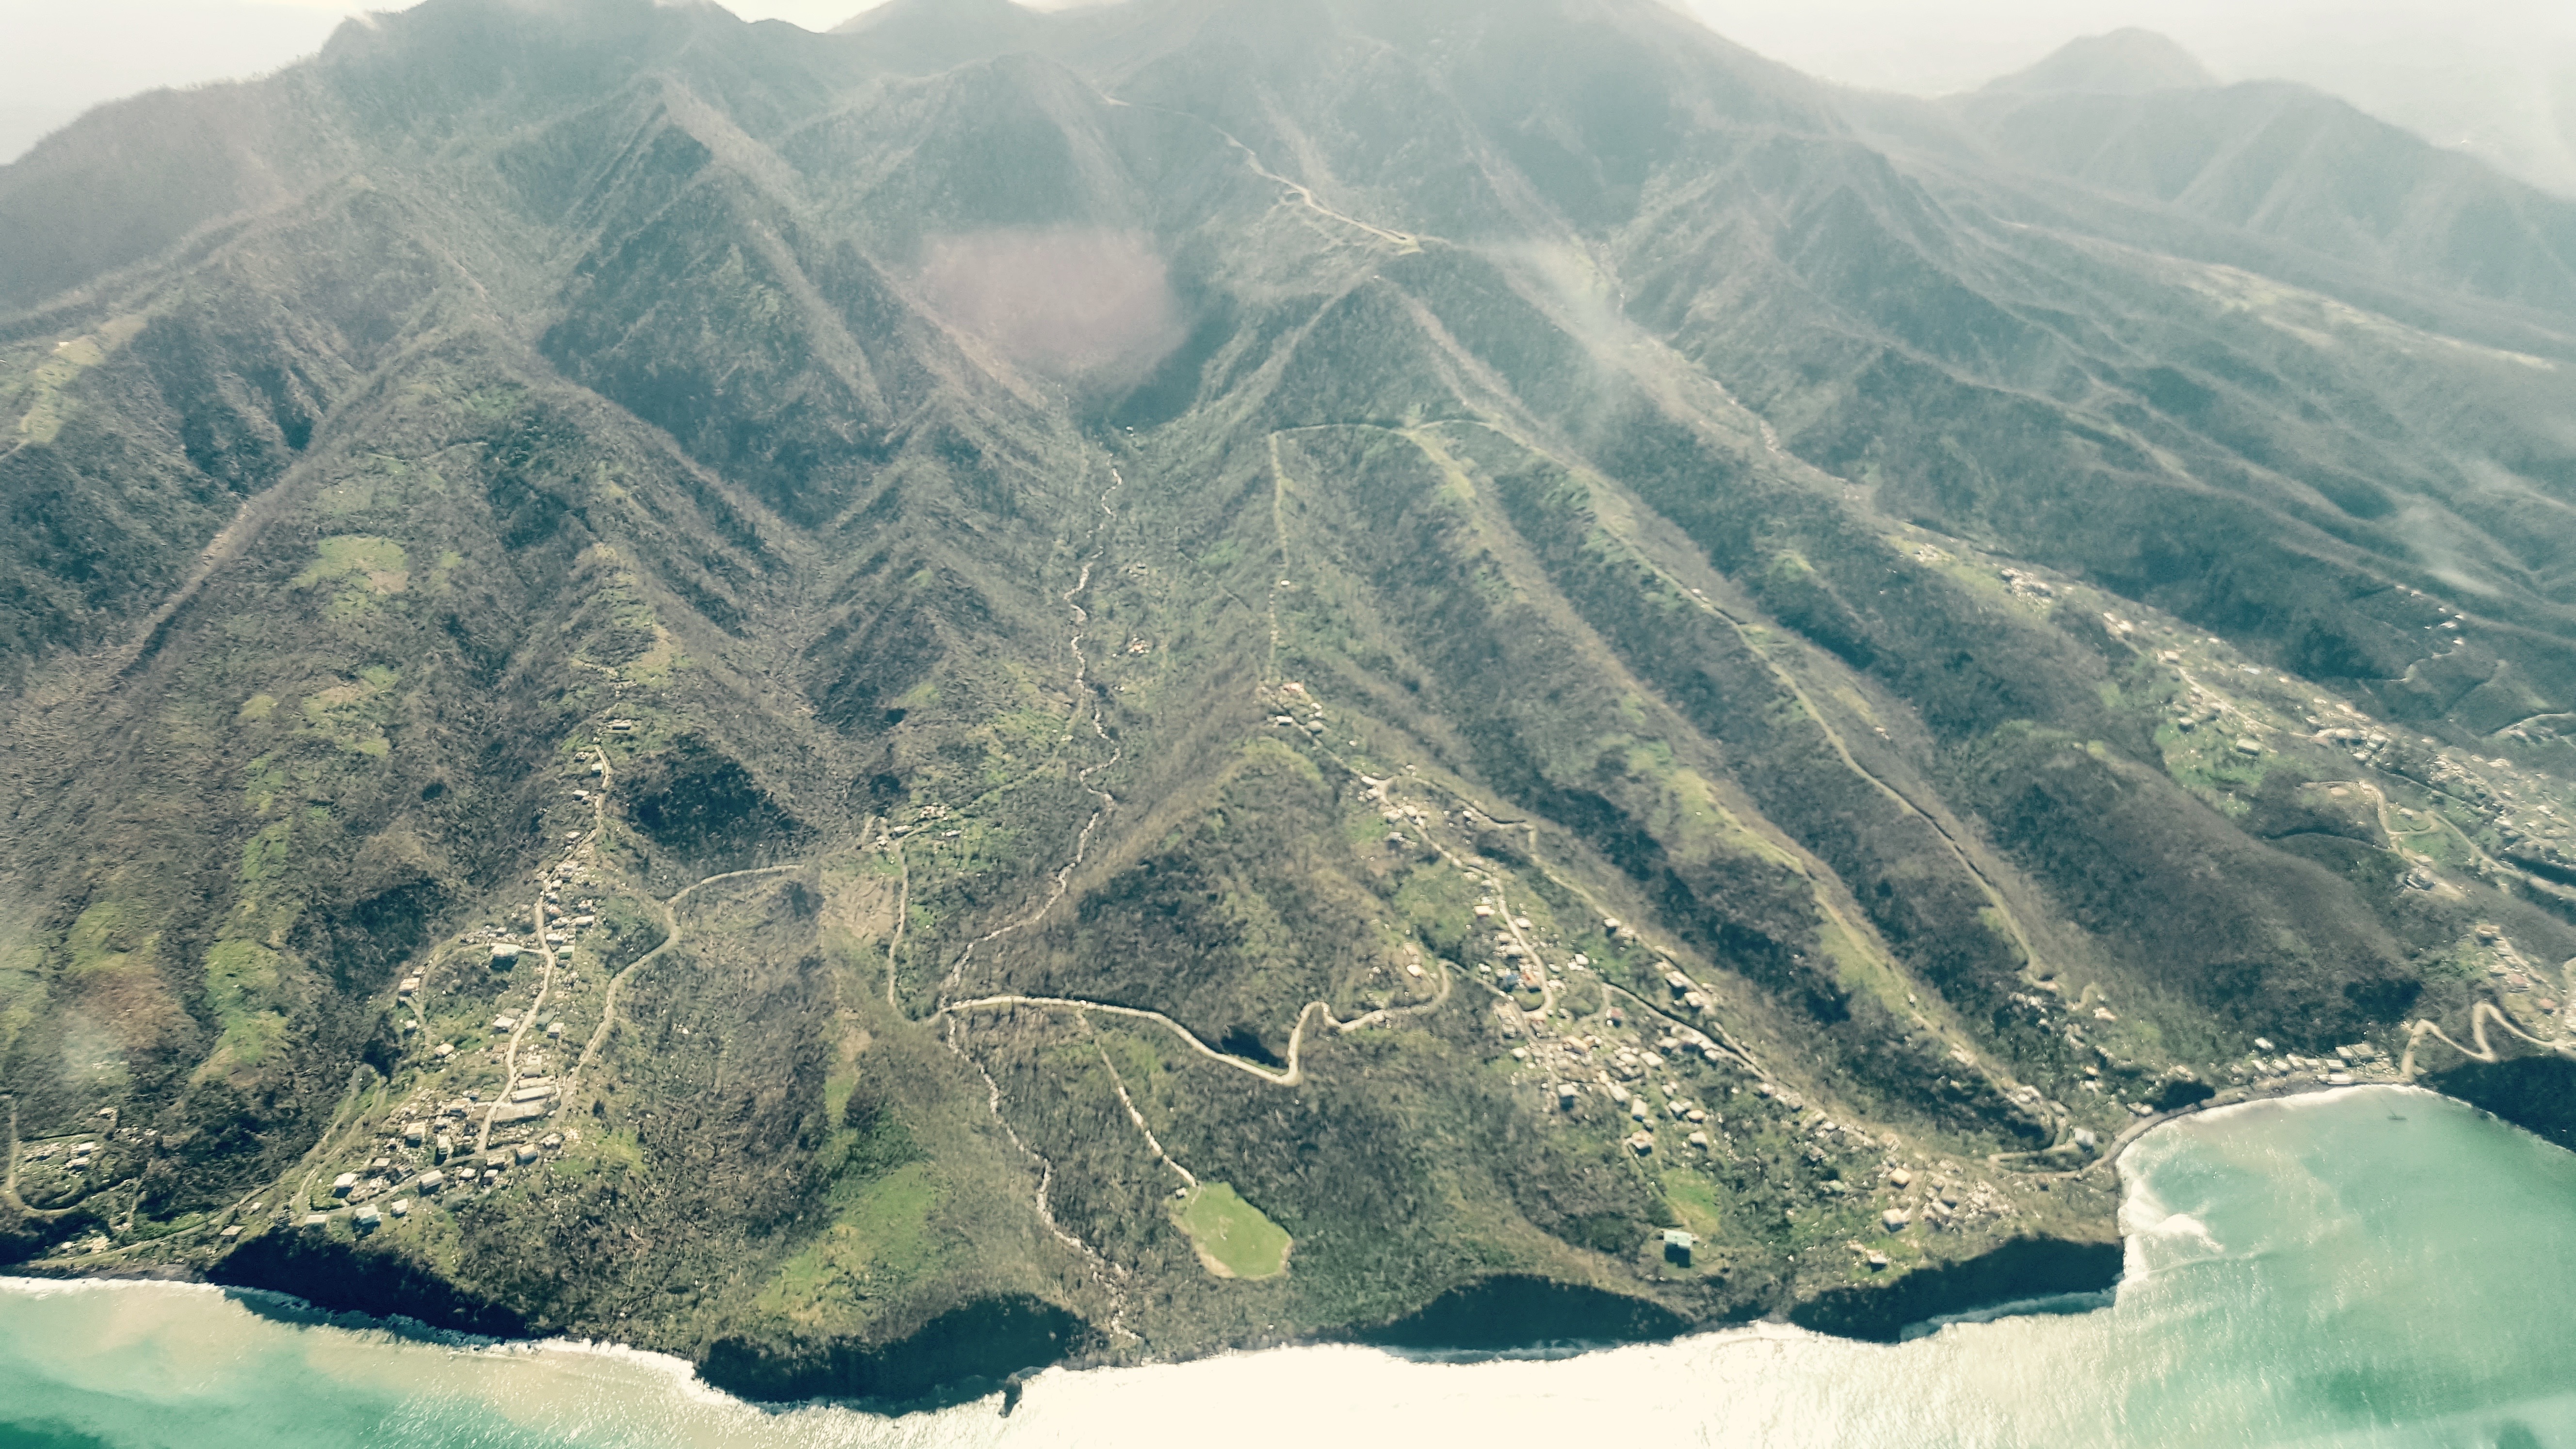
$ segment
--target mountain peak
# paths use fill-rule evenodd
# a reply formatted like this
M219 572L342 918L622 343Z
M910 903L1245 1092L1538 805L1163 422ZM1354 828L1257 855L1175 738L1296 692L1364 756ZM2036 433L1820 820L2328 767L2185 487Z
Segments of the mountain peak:
M833 28L838 33L935 30L940 31L969 31L1025 24L1031 13L1009 0L887 0L857 14Z
M2221 83L2194 56L2168 37L2145 29L2132 27L2070 41L2033 66L1992 81L1984 89L1989 92L2024 93L2075 92L2115 95L2136 95L2161 90L2207 88Z

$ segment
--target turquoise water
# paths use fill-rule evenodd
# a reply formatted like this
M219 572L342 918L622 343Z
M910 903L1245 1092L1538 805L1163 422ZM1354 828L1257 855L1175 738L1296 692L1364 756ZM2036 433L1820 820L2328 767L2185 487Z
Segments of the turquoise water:
M263 1318L216 1291L181 1286L0 1283L0 1446L179 1446L399 1444L434 1446L1068 1446L1439 1445L2194 1446L2576 1446L2576 1157L2452 1102L2398 1089L2365 1089L2212 1113L2150 1133L2126 1157L2128 1272L2112 1307L2091 1313L1952 1324L1901 1346L1861 1345L1768 1326L1549 1361L1430 1362L1346 1347L1279 1350L1190 1364L1040 1377L1007 1420L988 1403L894 1420L827 1408L770 1414L702 1389L671 1359L559 1345L471 1349Z

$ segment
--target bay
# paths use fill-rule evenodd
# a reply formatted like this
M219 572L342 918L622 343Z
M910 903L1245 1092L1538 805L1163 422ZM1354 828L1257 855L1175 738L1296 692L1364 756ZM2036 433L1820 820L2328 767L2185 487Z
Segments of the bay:
M2215 1111L2150 1132L2123 1158L2126 1275L2107 1308L1947 1323L1896 1346L1853 1343L1768 1324L1568 1357L1444 1361L1349 1347L1293 1348L1179 1364L1040 1376L1008 1418L994 1401L892 1419L829 1406L768 1411L706 1390L677 1359L563 1343L479 1347L284 1320L216 1290L185 1285L0 1281L0 1445L212 1448L289 1443L454 1446L1226 1446L1302 1443L1920 1446L2576 1446L2576 1156L2460 1104L2417 1091L2371 1087Z

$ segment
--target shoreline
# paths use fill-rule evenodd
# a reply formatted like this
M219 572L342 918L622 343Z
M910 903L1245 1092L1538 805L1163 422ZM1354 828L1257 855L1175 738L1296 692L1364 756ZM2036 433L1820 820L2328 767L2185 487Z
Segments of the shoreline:
M2477 1105L2433 1091L2419 1083L2403 1081L2356 1081L2344 1084L2308 1084L2283 1090L2228 1099L2223 1092L2204 1101L2141 1121L2136 1128L2125 1131L2099 1161L2115 1165L2152 1130L2180 1121L2216 1117L2261 1106L2294 1105L2327 1100L2338 1094L2370 1089L2419 1092L2473 1107Z
M2117 1174L2119 1160L2150 1132L2171 1123L2221 1114L2242 1108L2298 1101L2368 1088L2390 1088L2419 1091L2511 1121L2474 1102L2424 1086L2419 1080L2356 1080L2340 1084L2309 1081L2258 1091L2233 1086L2183 1107L2141 1118L2114 1136L2094 1159L2079 1167L2058 1172L2025 1174L2032 1177L2077 1177L2109 1165ZM2540 1133L2520 1123L2511 1125L2540 1137Z
M1372 1341L1349 1327L1275 1341L1112 1363L1075 1355L1001 1376L963 1376L948 1387L973 1393L928 1393L898 1400L823 1396L771 1399L735 1393L708 1381L698 1361L661 1350L597 1337L495 1335L437 1325L400 1312L332 1308L284 1290L150 1270L29 1274L10 1264L0 1268L0 1293L49 1293L171 1287L227 1297L264 1318L483 1355L576 1355L634 1362L674 1379L687 1393L772 1414L825 1406L890 1421L998 1398L1007 1413L1026 1384L1046 1376L1174 1366L1292 1350L1351 1349L1419 1363L1553 1362L1601 1353L1744 1336L1755 1338L1792 1336L1901 1347L1954 1324L2059 1312L2081 1299L2089 1313L2113 1306L2127 1274L2124 1266L2101 1286L2013 1291L1951 1304L1867 1331L1842 1331L1797 1320L1794 1309L1759 1318L1628 1339L1561 1338L1494 1347L1447 1347ZM2304 1083L2227 1100L2224 1094L2137 1122L2091 1163L2065 1172L2030 1176L2076 1176L2109 1164L2120 1181L2121 1218L2138 1185L2123 1164L2130 1151L2159 1127L2259 1107L2321 1105L2357 1088L2393 1089L2453 1103L2528 1131L2483 1107L2412 1081L2359 1081L2347 1084ZM2019 1245L2079 1245L2072 1239L2023 1237L2003 1240L1979 1254L1873 1285L1834 1290L1861 1304L1879 1301L1920 1276L1976 1266ZM2131 1233L2122 1230L2102 1244L2125 1264Z
M2561 1301L2576 1277L2576 1158L2456 1105L2382 1095L2248 1114L2178 1135L2125 1164L2137 1183L2189 1216L2130 1237L2134 1269L2111 1300L2017 1301L1928 1324L1902 1344L1869 1344L1773 1321L1727 1325L1621 1351L1466 1354L1325 1343L1196 1355L1099 1371L1051 1370L936 1414L841 1402L775 1407L708 1389L681 1360L601 1343L412 1341L392 1325L337 1318L356 1333L299 1333L284 1313L258 1318L206 1291L145 1297L126 1282L76 1280L0 1285L0 1373L25 1390L4 1420L73 1426L109 1442L186 1442L199 1419L251 1432L204 1437L276 1443L397 1415L419 1442L776 1449L991 1449L1020 1444L1116 1443L1163 1449L1203 1446L1212 1423L1249 1422L1249 1442L1549 1444L1613 1435L1649 1443L1776 1443L1801 1449L1905 1449L1931 1438L2019 1444L2133 1442L2146 1447L2271 1442L2283 1421L2325 1430L2382 1428L2408 1449L2491 1439L2500 1415L2546 1432L2576 1423L2563 1369L2570 1331L2533 1335L2502 1307ZM2334 1386L2415 1372L2432 1396L2355 1407ZM2491 1205L2541 1259L2529 1267L2492 1252ZM2480 1372L2479 1403L2463 1412L2460 1396Z

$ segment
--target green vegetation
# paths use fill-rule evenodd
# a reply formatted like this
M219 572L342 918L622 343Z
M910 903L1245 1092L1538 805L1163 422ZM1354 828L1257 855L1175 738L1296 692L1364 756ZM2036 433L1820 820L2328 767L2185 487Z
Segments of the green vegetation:
M1314 55L1382 55L1393 70L1246 79L1219 26L1150 27L1111 71L1071 17L959 22L925 58L903 5L828 43L687 6L427 3L269 82L101 111L0 179L0 595L1 1080L24 1137L0 1254L43 1271L226 1270L471 1325L620 1337L805 1393L936 1384L942 1356L1001 1373L1066 1354L1112 1360L1403 1324L1429 1306L1600 1297L1626 1325L1733 1322L1960 1265L2027 1235L2098 1246L2113 1232L2104 1146L2147 1116L2225 1092L2452 1068L2476 1021L2506 1056L2563 1033L2576 938L2576 537L2565 502L2576 309L2508 227L2489 268L2379 264L2276 226L2063 185L2028 227L2038 173L1875 148L1839 96L1710 45L1665 6L1336 9ZM1063 295L1165 296L1144 330L958 300L1035 276ZM417 1209L357 1232L356 1198Z
M755 1306L805 1326L823 1326L822 1303L870 1298L940 1265L936 1242L927 1231L930 1214L939 1201L936 1177L926 1165L916 1163L870 1182L852 1198L818 1239L778 1269Z
M408 585L407 556L400 545L386 539L357 535L326 538L317 544L317 560L290 581L293 588L307 588L326 581L354 579L376 594L401 593Z
M1188 1234L1212 1272L1221 1277L1259 1280L1286 1273L1292 1241L1286 1231L1240 1197L1228 1183L1204 1183L1189 1191L1173 1208L1174 1221Z

